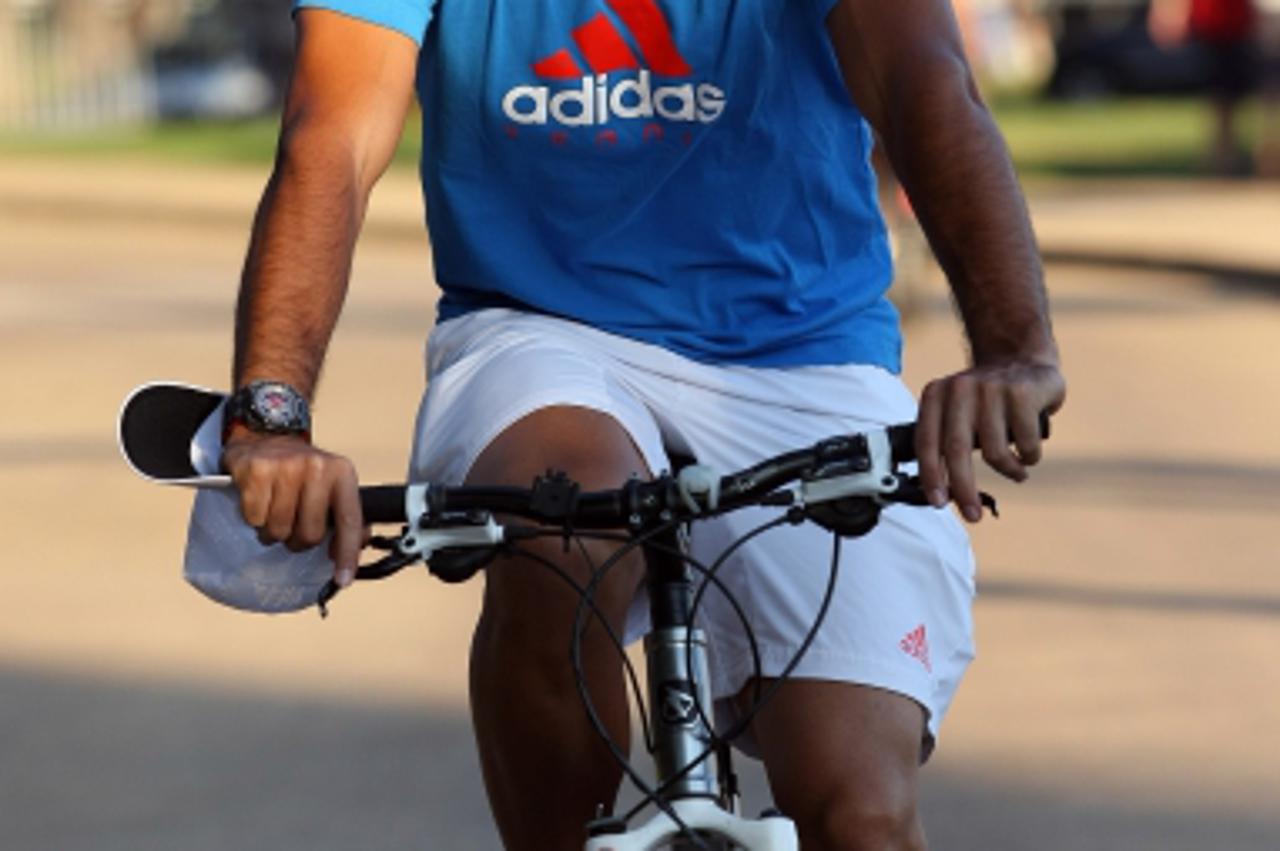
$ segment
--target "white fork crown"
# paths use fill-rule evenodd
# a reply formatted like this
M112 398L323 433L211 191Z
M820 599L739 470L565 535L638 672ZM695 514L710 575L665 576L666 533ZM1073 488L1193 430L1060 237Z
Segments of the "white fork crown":
M729 840L737 847L751 851L799 851L798 835L794 823L783 815L769 816L754 820L742 818L724 810L713 801L701 797L672 801L671 808L685 825L705 836ZM623 833L606 834L590 838L585 845L585 851L648 851L667 847L681 835L681 830L667 813L659 812L644 824Z

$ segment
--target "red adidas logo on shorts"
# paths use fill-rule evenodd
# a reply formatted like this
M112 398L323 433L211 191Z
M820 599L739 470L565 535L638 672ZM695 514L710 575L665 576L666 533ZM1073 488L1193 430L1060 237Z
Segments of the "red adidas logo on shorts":
M926 629L925 625L921 624L905 636L899 643L899 647L909 655L920 661L928 672L932 673Z

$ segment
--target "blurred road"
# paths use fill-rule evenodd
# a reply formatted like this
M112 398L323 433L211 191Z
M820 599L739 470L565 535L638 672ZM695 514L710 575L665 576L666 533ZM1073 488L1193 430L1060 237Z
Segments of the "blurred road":
M465 716L465 646L479 587L441 587L420 573L346 595L326 623L310 613L273 619L224 611L187 589L178 577L187 495L137 482L115 455L114 424L119 401L137 382L170 376L221 387L227 380L232 302L258 174L187 186L178 174L148 187L123 171L77 209L0 192L0 516L7 548L0 564L0 846L17 851L494 848ZM1280 847L1280 560L1274 536L1280 503L1280 357L1280 293L1253 274L1214 275L1201 273L1059 264L1049 278L1072 392L1044 466L1027 486L988 483L1001 499L1004 517L975 531L982 568L978 617L980 656L962 690L926 779L927 823L937 849L1129 849L1261 851ZM374 231L359 252L350 302L330 357L317 412L318 440L353 455L367 481L399 478L421 383L420 351L434 296L425 240L396 223L415 214L412 186L402 181L379 191ZM915 387L964 361L960 338L944 297L935 295L909 327L907 379ZM169 198L216 214L179 216L157 198ZM1214 220L1225 233L1263 225L1243 223ZM1099 237L1136 226L1128 214Z

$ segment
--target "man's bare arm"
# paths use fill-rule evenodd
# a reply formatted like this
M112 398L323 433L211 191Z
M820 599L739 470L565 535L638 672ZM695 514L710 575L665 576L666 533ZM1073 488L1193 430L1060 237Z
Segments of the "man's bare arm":
M286 103L276 164L256 218L238 305L234 378L237 386L258 378L286 381L310 397L346 291L353 251L371 189L389 163L398 142L411 99L417 48L400 34L325 10L302 10L298 15L298 53Z
M346 291L354 247L372 187L388 164L397 144L412 95L417 47L403 35L328 11L306 9L297 15L298 46L275 167L256 217L238 302L233 383L238 387L257 379L284 381L311 398ZM257 434L237 425L228 437L222 461L240 490L243 517L267 540L283 541L300 550L323 540L330 512L336 528L331 548L340 585L351 582L363 537L355 470L348 460L312 447L301 438Z
M1062 405L1065 389L1050 323L1039 255L1024 201L1004 142L973 82L950 5L946 0L840 0L826 23L851 96L879 134L955 294L972 349L973 367L929 384L922 397L918 438L922 478L934 504L944 504L948 490L968 519L979 519L981 510L971 462L972 447L979 443L986 461L1003 474L1019 481L1040 457L1039 413ZM1016 454L1009 448L1008 435L1013 435Z

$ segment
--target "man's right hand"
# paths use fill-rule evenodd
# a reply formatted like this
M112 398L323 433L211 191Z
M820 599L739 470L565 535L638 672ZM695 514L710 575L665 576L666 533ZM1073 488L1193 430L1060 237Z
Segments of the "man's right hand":
M365 537L355 466L346 458L318 449L299 436L259 434L235 425L225 443L222 464L240 492L241 512L247 524L257 530L264 544L282 542L297 552L322 544L332 520L333 534L329 550L335 566L335 582L342 588L352 583Z

